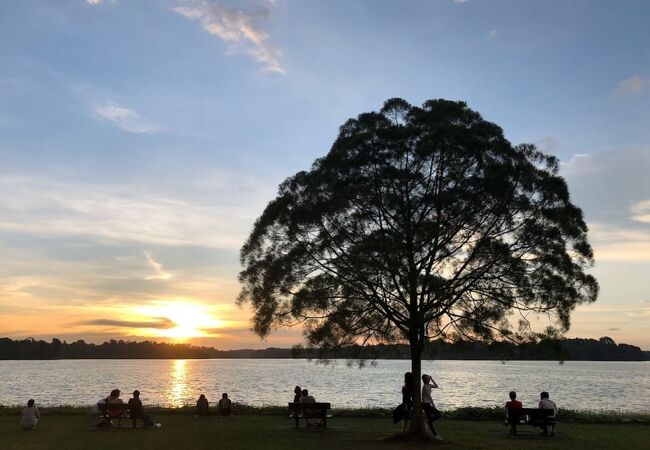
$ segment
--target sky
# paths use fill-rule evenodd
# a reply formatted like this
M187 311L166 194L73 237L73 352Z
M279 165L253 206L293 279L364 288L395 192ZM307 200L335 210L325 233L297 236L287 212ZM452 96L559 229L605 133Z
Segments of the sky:
M283 330L262 341L250 331L250 310L237 307L239 250L264 206L275 197L279 183L327 153L344 121L361 113L379 109L386 99L398 96L416 105L433 98L462 100L488 120L500 124L511 143L531 143L561 159L561 174L567 179L573 201L585 212L597 264L591 270L602 287L597 303L576 309L568 337L608 337L650 350L650 29L649 1L480 0L395 1L235 0L22 0L0 4L0 336L74 340L147 339L187 342L225 349L288 346L301 342L300 329Z

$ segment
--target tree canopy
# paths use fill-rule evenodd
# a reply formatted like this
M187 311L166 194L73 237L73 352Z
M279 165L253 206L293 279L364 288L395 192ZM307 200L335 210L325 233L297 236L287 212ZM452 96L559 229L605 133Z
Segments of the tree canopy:
M277 327L303 322L309 343L328 348L352 343L408 341L416 354L426 340L452 333L468 338L519 337L531 333L529 314L545 314L560 332L569 329L571 312L578 304L595 301L599 289L596 281L586 270L594 260L581 210L571 203L566 182L559 174L559 160L537 150L533 144L511 145L498 126L487 121L461 101L431 100L416 108L401 99L389 99L379 112L364 113L345 123L327 156L316 160L310 170L297 173L282 183L276 198L266 207L241 251L242 266L240 302L250 302L254 311L254 330L263 337Z
M262 337L279 327L302 322L309 345L325 353L354 344L409 342L412 376L404 376L412 384L414 417L410 421L409 434L428 434L422 424L420 382L422 353L429 340L451 335L457 338L490 340L495 337L522 340L538 336L531 327L530 315L548 315L547 335L557 337L570 326L570 313L578 304L595 301L599 284L586 270L593 262L593 253L587 239L587 227L580 209L570 201L567 184L559 174L559 161L528 144L512 146L498 126L487 121L461 101L431 100L416 108L401 99L389 99L379 112L364 113L345 123L327 156L316 160L310 170L298 173L281 183L277 197L267 205L241 250L240 303L252 304L254 329Z

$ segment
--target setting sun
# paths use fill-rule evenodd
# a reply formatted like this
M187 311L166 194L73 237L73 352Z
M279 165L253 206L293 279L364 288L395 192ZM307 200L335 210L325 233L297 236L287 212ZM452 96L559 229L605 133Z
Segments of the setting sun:
M170 326L161 328L151 328L151 336L179 339L186 339L214 335L216 328L220 328L224 326L225 322L214 317L210 307L200 304L192 303L180 300L180 301L167 302L145 307L138 308L136 313L151 318L167 320L170 322Z

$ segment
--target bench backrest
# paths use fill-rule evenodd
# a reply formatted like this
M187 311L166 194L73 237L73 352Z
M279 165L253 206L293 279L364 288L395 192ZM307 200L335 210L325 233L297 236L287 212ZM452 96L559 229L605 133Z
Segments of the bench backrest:
M327 409L327 410L331 409L331 403L315 402L290 402L287 406L291 409L320 409L318 410Z
M514 408L508 408L507 413L509 419L516 420L522 416L530 416L536 418L547 418L553 415L554 410L550 409L530 408L522 408L518 409Z
M118 414L122 412L130 409L128 403L98 403L97 406L100 412L104 413L108 412L112 413L114 412Z

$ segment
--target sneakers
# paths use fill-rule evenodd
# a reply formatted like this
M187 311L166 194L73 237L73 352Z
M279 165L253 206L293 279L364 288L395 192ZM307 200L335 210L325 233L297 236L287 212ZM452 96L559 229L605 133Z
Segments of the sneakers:
M441 438L443 437L439 435L436 435L435 434L434 439L438 441L442 441L445 439Z

